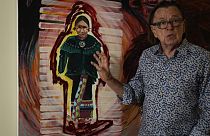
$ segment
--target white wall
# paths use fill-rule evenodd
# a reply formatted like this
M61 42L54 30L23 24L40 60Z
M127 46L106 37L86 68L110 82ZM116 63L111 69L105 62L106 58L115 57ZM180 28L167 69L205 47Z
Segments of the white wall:
M16 136L17 134L17 14L17 1L13 0L1 0L0 9L0 109L0 135L3 136Z

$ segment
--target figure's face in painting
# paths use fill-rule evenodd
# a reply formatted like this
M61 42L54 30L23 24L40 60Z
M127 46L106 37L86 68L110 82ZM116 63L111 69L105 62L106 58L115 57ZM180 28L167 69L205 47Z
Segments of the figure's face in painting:
M79 39L83 40L84 39L87 37L87 34L89 30L89 27L87 23L86 23L82 20L80 21L76 24L75 29L79 37Z
M182 16L180 11L176 7L172 6L170 7L164 8L160 8L155 12L153 21L153 25L151 25L151 26L154 36L160 40L161 45L169 45L173 46L179 44L182 40L183 32L184 34L185 30L184 20Z

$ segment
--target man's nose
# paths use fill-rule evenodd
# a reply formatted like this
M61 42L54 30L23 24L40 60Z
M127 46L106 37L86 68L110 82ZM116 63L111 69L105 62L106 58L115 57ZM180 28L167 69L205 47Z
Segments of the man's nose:
M167 29L173 29L174 28L173 24L174 23L170 21L168 22L167 23Z

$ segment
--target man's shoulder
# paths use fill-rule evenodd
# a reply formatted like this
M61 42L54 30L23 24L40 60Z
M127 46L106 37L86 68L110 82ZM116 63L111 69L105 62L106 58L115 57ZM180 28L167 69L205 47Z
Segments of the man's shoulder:
M210 59L210 51L209 51L206 49L198 45L194 44L190 42L188 42L188 49L193 56L199 56L204 59L207 59L205 58Z
M144 50L143 53L150 54L155 54L155 52L159 49L159 45L158 44L154 44L156 45L153 45L150 47Z
M196 53L203 54L206 55L204 54L209 54L210 52L206 49L198 45L194 44L190 42L188 42L189 48L191 52Z

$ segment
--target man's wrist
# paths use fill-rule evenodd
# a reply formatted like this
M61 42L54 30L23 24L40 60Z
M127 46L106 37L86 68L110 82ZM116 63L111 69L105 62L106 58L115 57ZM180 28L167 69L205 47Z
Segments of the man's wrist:
M107 76L107 78L106 82L112 81L113 79L112 74L109 72Z

